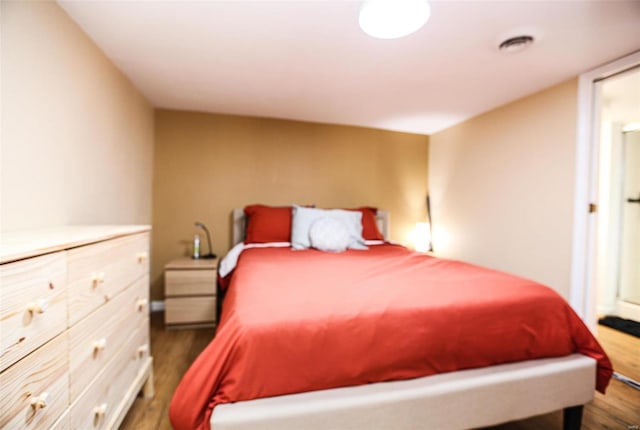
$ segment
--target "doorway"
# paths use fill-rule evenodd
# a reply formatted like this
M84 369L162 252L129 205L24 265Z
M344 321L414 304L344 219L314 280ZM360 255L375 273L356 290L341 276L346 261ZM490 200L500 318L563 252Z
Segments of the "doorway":
M597 82L595 86L599 122L598 169L598 217L596 229L595 285L597 292L597 315L615 316L640 321L640 66Z
M616 238L614 234L608 235L606 240L602 238L604 228L615 218L611 213L598 207L607 201L601 194L603 161L601 157L601 146L606 143L606 139L601 139L603 133L609 133L611 148L620 149L621 143L614 146L613 141L623 139L622 129L630 120L602 122L605 114L603 108L605 104L602 89L605 84L615 82L615 78L634 74L640 70L640 51L634 53L580 75L578 87L578 117L575 173L574 212L570 302L572 307L592 331L596 332L598 316L617 311L619 307L626 309L628 302L619 300L619 281L611 281L611 277L618 276L621 270L613 270L603 271L601 265L607 261L610 267L620 264L620 247L614 247ZM614 287L606 289L606 294L597 288L609 274L608 285ZM635 98L629 98L631 105L638 107L639 94L635 92ZM610 251L602 258L603 246L608 243ZM631 304L630 308L633 313L640 309L640 305ZM614 228L609 225L608 230L615 232ZM621 188L611 188L613 193ZM617 156L613 152L610 157Z
M576 179L571 304L589 327L596 333L598 317L605 316L599 323L616 329L608 333L619 332L623 355L638 348L634 344L640 325L640 233L640 51L581 75L579 82L578 137L576 164ZM613 378L639 390L640 384L632 368L618 362L613 365L625 372L627 376L614 372Z

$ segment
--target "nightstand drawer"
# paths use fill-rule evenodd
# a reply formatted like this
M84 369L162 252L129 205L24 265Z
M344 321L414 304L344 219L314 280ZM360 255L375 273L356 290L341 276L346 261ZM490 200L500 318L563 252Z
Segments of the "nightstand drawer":
M45 429L50 427L62 414L68 406L68 353L67 334L63 333L38 349L0 375L0 403L2 410L0 414L0 428L13 429Z
M66 252L59 252L52 254L28 259L0 266L0 372L16 361L65 330L67 326Z
M216 270L167 270L165 273L165 296L172 296L205 295L215 295L216 291Z
M165 324L181 324L210 323L215 322L216 312L216 296L203 296L199 297L165 298Z
M147 233L142 233L82 247L69 251L68 281L69 285L69 326L73 325L93 310L105 303L127 287L133 282L148 272L148 255L149 237Z

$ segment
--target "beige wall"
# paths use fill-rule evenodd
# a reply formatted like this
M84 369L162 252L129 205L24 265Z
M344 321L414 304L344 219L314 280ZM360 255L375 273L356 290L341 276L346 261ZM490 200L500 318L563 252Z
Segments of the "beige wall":
M1 1L2 57L1 61L2 85L0 227L3 231L80 223L150 223L153 156L153 109L130 83L54 1Z
M577 80L572 80L501 107L431 136L430 147L429 181L435 234L434 244L437 254L495 268L542 282L554 288L568 299L570 288L570 281L577 101Z
M212 231L214 253L223 254L231 245L230 213L233 208L255 203L276 205L315 204L320 207L348 207L362 205L371 205L391 210L391 238L403 242L412 226L426 216L424 203L427 187L428 136L417 135L354 127L326 125L291 121L161 110L156 114L156 144L154 165L152 295L155 300L162 297L162 266L171 259L186 254L194 234L201 232L192 225L197 220L204 222Z

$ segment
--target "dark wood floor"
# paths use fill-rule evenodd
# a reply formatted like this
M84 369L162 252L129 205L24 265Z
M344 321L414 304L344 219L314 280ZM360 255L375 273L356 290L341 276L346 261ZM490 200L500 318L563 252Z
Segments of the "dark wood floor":
M174 390L183 374L190 364L213 337L213 329L173 330L165 330L163 324L163 313L154 313L151 320L151 341L154 364L156 396L152 400L137 399L123 422L121 429L132 430L171 429L167 414L169 403ZM606 395L596 394L595 400L585 407L583 422L583 430L637 430L640 425L640 392L616 380L612 380ZM613 362L615 370L636 380L640 380L640 339L600 326L598 338ZM562 429L562 412L554 413L492 427L491 430L521 430Z

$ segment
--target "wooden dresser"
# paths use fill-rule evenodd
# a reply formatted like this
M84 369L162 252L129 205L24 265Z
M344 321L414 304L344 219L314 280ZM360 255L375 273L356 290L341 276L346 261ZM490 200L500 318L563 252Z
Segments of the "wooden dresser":
M153 378L149 339L149 226L71 226L18 233L2 233L0 241L0 429L116 429L140 390L148 397L153 396Z

